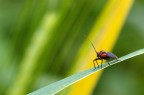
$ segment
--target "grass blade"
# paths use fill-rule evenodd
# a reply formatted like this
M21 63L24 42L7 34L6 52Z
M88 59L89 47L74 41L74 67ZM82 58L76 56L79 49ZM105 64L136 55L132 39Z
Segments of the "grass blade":
M88 76L102 69L100 68L95 68L97 69L91 68L90 69L83 71L79 73L75 74L71 76L61 80L49 85L35 91L29 94L26 95L53 95L57 93L67 87L73 84L78 81L79 81ZM120 59L117 59L121 61L115 61L115 60L108 62L112 65L118 63L125 60L133 57L144 53L144 49L140 49L142 50L139 50L124 56L119 58ZM109 66L106 62L104 65L103 63L103 69Z

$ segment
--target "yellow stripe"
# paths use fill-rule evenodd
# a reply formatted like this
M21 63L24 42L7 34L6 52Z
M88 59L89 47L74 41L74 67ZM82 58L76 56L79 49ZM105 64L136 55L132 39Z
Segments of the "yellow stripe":
M130 8L131 8L133 1L134 0L109 0L108 4L107 4L102 13L99 19L92 30L90 35L88 36L94 44L96 48L98 51L101 50L110 51L113 47L119 35L121 29L128 14ZM91 95L92 92L94 88L97 83L100 76L102 72L102 71L99 72L94 74L73 85L72 86L70 91L68 95ZM78 60L76 66L73 71L78 72L84 70L88 68L93 67L93 62L92 62L95 57L96 59L96 54L95 54L93 49L91 49L88 53L88 49L93 48L88 46L87 40L82 47L78 56Z

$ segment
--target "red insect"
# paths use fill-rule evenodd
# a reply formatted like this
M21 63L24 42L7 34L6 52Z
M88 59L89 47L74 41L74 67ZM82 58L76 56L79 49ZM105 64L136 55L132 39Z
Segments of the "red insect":
M103 60L108 60L106 61L117 59L115 60L119 61L117 56L114 54L110 52L106 52L102 50L103 51L97 52L92 42L89 40L91 43L97 55L97 58L93 60L94 67L96 70L95 62L96 62L99 69L99 65L97 61L97 60L101 60L101 69L102 67ZM109 61L108 64L110 65Z

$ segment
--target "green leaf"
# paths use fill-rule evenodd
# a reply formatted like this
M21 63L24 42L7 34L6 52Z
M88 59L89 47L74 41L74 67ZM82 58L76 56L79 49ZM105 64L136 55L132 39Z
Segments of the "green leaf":
M53 95L57 93L67 87L77 82L78 81L79 81L88 76L96 72L105 68L109 66L107 63L107 61L104 65L103 63L103 67L102 69L100 68L95 68L97 69L91 68L89 69L73 75L69 77L68 77L56 82L44 87L33 92L29 94L26 95ZM111 65L118 63L125 60L133 57L144 53L144 49L140 49L142 50L139 50L129 54L122 57L118 58L119 61L113 60L109 62Z

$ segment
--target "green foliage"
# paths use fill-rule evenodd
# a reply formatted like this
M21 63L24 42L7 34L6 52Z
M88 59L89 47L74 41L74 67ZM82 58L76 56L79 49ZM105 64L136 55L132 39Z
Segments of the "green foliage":
M25 93L31 92L46 85L47 85L64 77L74 64L74 60L79 49L84 40L82 36L84 34L88 34L104 6L107 0L1 0L0 3L0 77L0 95L6 95L4 94L15 95L25 95ZM126 24L118 42L113 52L119 56L124 55L128 52L130 52L138 49L144 47L143 40L144 42L144 27L143 29L144 22L142 18L144 16L143 11L143 7L144 3L143 0L135 0L135 5L131 11L131 15L129 16ZM134 79L133 83L137 84L139 85L132 86L139 92L143 92L143 66L143 57L139 57L126 62L129 63L141 63L139 64L121 64L122 68L121 71L126 70L131 73L131 74L126 75L131 77L127 79ZM50 14L54 14L56 22L54 21L53 29L50 31L48 31L49 27L44 27L47 29L44 29L46 33L48 32L52 34L47 36L45 35L41 36L43 32L40 31L43 27L46 16L50 17ZM26 65L22 65L28 54L32 54L36 56L31 59L31 55L29 61L33 61L33 64L28 64L25 60ZM25 87L20 90L21 94L14 94L10 92L18 89L16 88L21 88L24 84ZM18 85L17 80L22 80L26 81L14 88L13 84L14 85ZM111 87L112 87L110 82L109 87L105 88L106 91L103 89L95 92L105 92ZM41 37L42 38L46 37L44 41L37 43L37 40ZM31 52L39 47L43 47L37 52ZM114 74L116 72L111 72L111 74L104 74L109 76ZM105 78L101 83L102 87L105 82ZM22 77L20 77L24 75L29 77L25 79ZM134 73L135 76L129 76ZM27 51L32 47L30 52ZM129 80L124 82L129 83ZM128 38L132 39L133 41L129 40ZM26 70L29 68L30 72ZM137 93L132 95L139 95ZM110 70L114 70L111 67ZM123 87L119 88L122 89Z
M1 22L0 25L0 64L0 72L1 78L0 85L1 83L0 90L0 94L3 95L5 94L10 95L25 95L25 93L33 90L34 89L38 88L42 85L51 83L51 79L53 81L65 76L69 69L72 67L75 56L78 51L80 46L84 39L82 36L83 34L87 34L93 25L105 3L106 0L100 2L97 0L82 0L84 1L78 0L79 1L71 0L41 0L43 1L37 0L27 0L23 1L15 0L14 1L8 0L4 0L6 1L1 1L0 6L1 6L0 11L1 16L0 17ZM45 81L41 81L44 79Z

